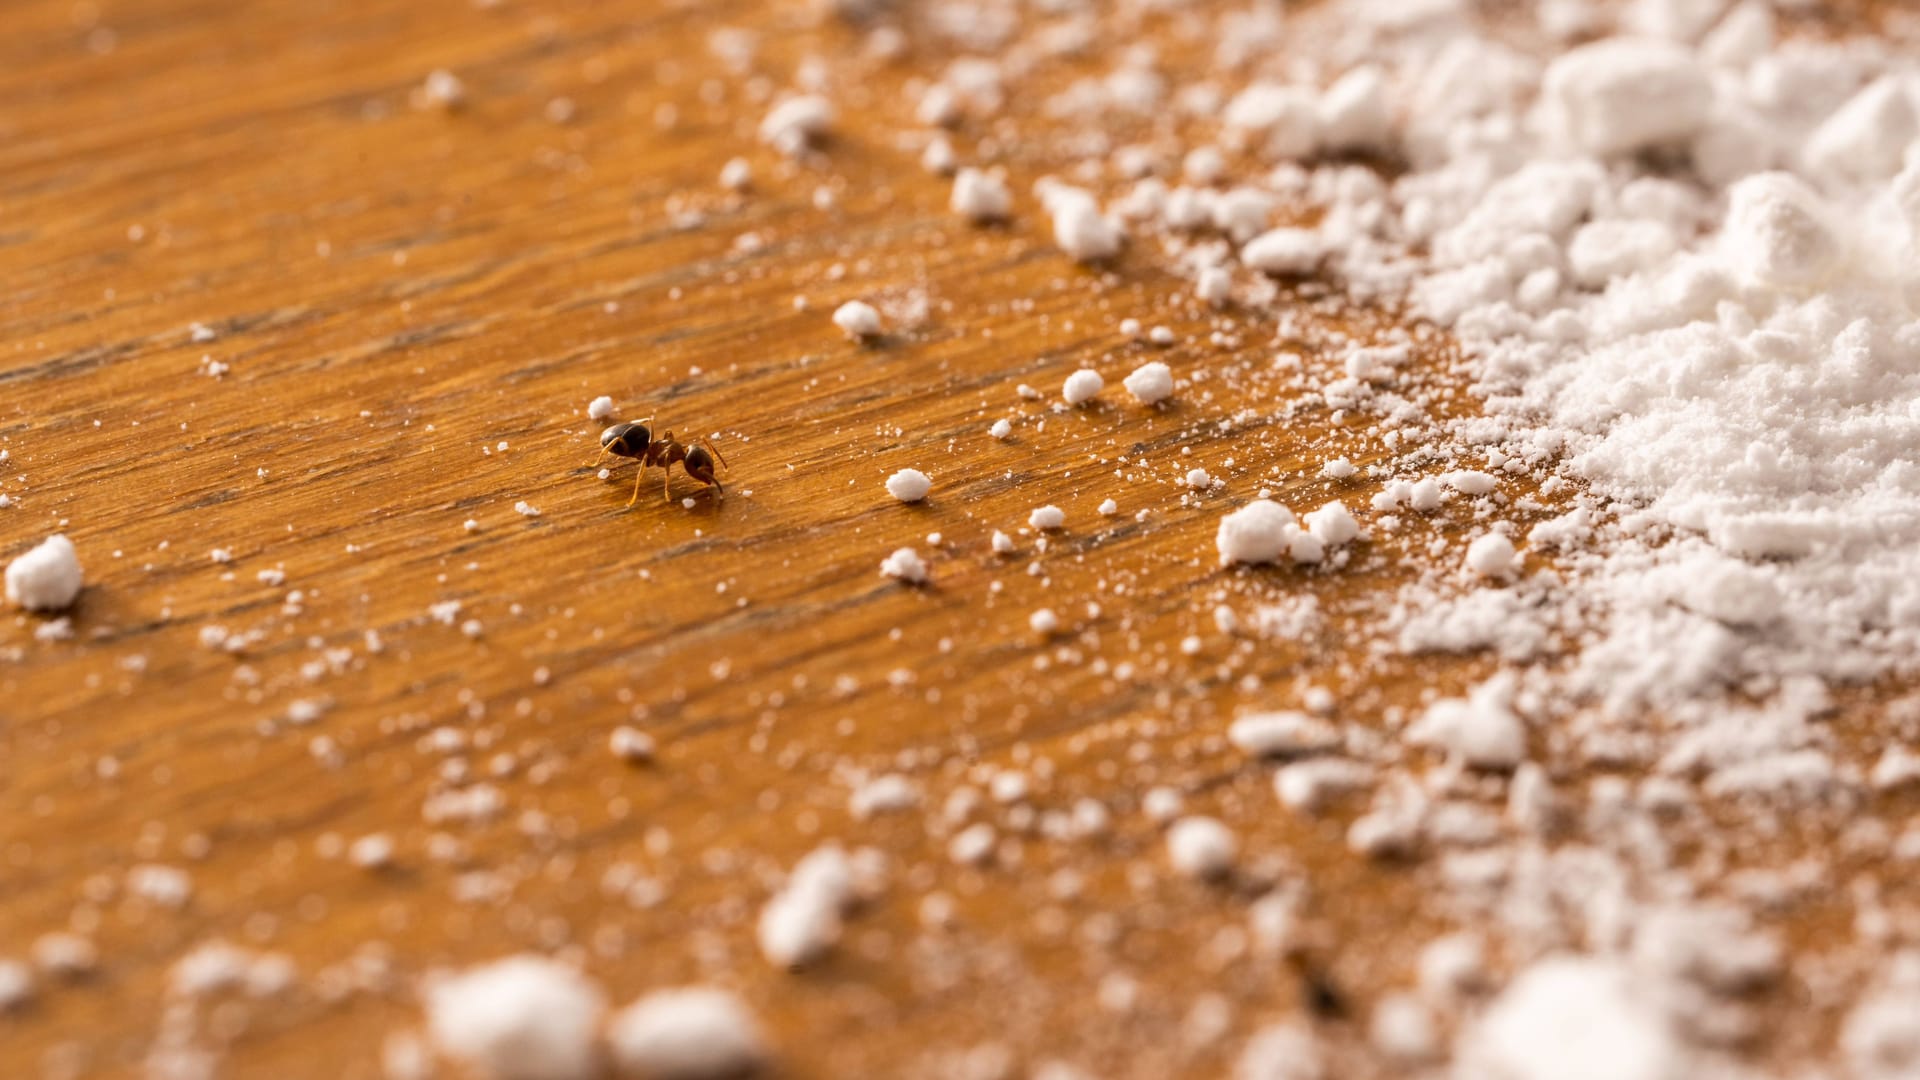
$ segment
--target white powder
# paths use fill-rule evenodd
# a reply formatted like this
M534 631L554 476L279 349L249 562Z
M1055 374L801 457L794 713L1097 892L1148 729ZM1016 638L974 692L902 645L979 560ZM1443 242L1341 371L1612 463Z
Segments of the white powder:
M1609 39L1576 48L1555 60L1547 71L1542 88L1543 103L1556 134L1569 148L1597 155L1629 153L1665 143L1678 143L1698 131L1706 122L1714 99L1707 75L1690 52L1678 44L1653 40Z
M1212 486L1213 480L1207 470L1201 467L1195 467L1187 472L1183 479L1184 486L1192 490L1206 490Z
M1084 189L1054 181L1046 181L1035 187L1051 218L1055 243L1069 256L1081 262L1092 262L1110 258L1119 253L1126 235L1117 222L1102 214L1092 194Z
M790 156L797 156L824 138L831 132L836 116L832 103L820 95L799 95L782 100L764 116L759 131L761 140Z
M1090 369L1080 369L1068 376L1063 385L1062 392L1063 399L1070 405L1078 405L1095 398L1104 387L1104 381L1098 372Z
M1115 516L1119 511L1119 504L1113 499L1109 498L1102 501L1097 508L1097 512L1103 516Z
M1335 500L1326 504L1319 509L1306 514L1303 519L1311 535L1327 547L1335 547L1349 543L1360 536L1359 525L1342 501Z
M631 763L642 763L652 761L656 753L656 742L652 735L630 726L622 725L614 729L609 736L609 750L616 759Z
M1294 227L1282 227L1271 230L1252 239L1241 248L1239 257L1243 265L1268 274L1294 276L1312 273L1324 257L1325 243L1318 231Z
M952 211L974 223L990 223L1006 219L1011 211L1011 195L1003 179L998 175L969 167L962 167L955 176L950 202Z
M357 838L348 848L348 859L354 866L364 869L381 869L391 864L395 846L391 837L383 833L374 833Z
M1489 533L1475 539L1469 546L1465 558L1466 568L1484 577L1499 578L1507 576L1514 572L1517 553L1511 540L1499 533Z
M8 600L28 610L43 611L62 611L73 604L83 587L83 576L74 545L63 535L56 534L9 562L4 572L5 592Z
M614 414L614 402L610 396L603 395L595 398L590 402L587 410L589 418L597 421L606 419Z
M1166 844L1170 863L1177 872L1189 877L1207 879L1222 877L1231 871L1238 854L1238 841L1232 832L1218 820L1208 817L1196 816L1181 819L1168 828Z
M1513 690L1510 677L1501 676L1482 684L1468 699L1445 698L1430 706L1408 733L1409 740L1443 749L1466 765L1491 769L1510 769L1522 762L1526 751L1526 735L1524 727L1507 702Z
M430 72L413 96L414 107L450 111L462 106L467 98L464 83L453 73L444 69L436 69Z
M1302 712L1281 710L1246 714L1235 720L1228 729L1228 739L1237 748L1246 753L1258 756L1293 756L1336 748L1340 743L1340 733L1332 724Z
M916 469L908 468L894 473L886 482L886 490L899 501L911 503L923 500L930 491L931 481L926 474Z
M436 1046L448 1056L469 1064L483 1075L501 1080L586 1080L599 1074L595 1042L605 1003L599 989L574 969L542 957L522 954L475 968L429 985L426 996L428 1031Z
M1044 636L1049 635L1057 631L1060 625L1060 620L1051 608L1042 608L1031 613L1028 620L1030 629L1036 634Z
M917 584L928 580L928 568L914 548L904 547L896 550L880 563L880 572L883 576Z
M1016 549L1011 537L1003 531L995 530L991 535L990 541L992 550L997 554L1010 554Z
M877 337L882 332L882 321L878 312L873 306L863 301L854 300L841 304L832 315L832 320L850 339L863 340Z
M1283 506L1262 498L1224 516L1218 526L1216 541L1222 566L1234 563L1258 564L1275 562L1291 551L1294 538L1300 533L1293 514Z
M1012 431L1012 424L1004 418L994 422L989 429L989 433L994 439L1003 440L1010 438Z
M1495 1080L1674 1080L1689 1073L1665 1019L1654 1011L1626 968L1608 961L1555 957L1538 963L1522 972L1465 1039L1463 1073Z
M1152 405L1162 401L1173 395L1174 381L1170 367L1162 361L1152 361L1138 367L1123 380L1123 387L1142 404Z
M0 1013L11 1013L29 1001L33 1001L33 970L19 962L0 958Z
M788 968L799 967L818 959L839 940L842 930L842 917L854 899L853 870L842 848L830 843L813 851L796 864L784 888L772 898L762 910L757 926L757 939L763 955L773 965Z
M1046 531L1057 530L1063 527L1065 518L1064 511L1057 506L1045 505L1032 510L1028 519L1028 525L1035 529Z
M744 158L736 157L729 160L723 167L719 175L719 183L726 190L738 192L747 190L752 184L752 171L750 163Z
M621 1075L659 1080L730 1080L756 1073L770 1058L765 1037L749 1009L733 993L710 987L687 987L652 992L613 1015L606 1036L613 1062Z

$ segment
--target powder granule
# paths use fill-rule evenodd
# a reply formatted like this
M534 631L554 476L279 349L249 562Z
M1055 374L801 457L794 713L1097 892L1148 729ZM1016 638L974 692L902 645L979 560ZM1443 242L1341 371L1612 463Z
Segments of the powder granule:
M886 482L886 490L894 497L903 502L911 503L923 500L930 491L931 482L928 476L920 470L909 468L894 473Z
M1058 630L1060 623L1058 616L1049 608L1042 608L1031 613L1028 620L1030 629L1036 634L1044 636L1049 635Z
M800 95L781 101L765 115L759 130L761 140L790 156L796 156L814 144L822 140L830 133L836 117L832 103L820 95Z
M928 579L928 568L915 549L908 547L898 548L880 563L880 573L884 576L915 584L925 583Z
M772 964L786 968L800 967L823 956L841 937L843 914L854 898L852 868L844 852L837 844L828 844L814 850L796 864L784 888L770 900L762 910L757 926L757 939L763 955Z
M1460 762L1471 767L1495 770L1513 769L1523 761L1526 753L1526 730L1507 703L1512 689L1508 677L1497 677L1476 688L1468 698L1448 698L1433 703L1407 731L1408 741L1441 749Z
M1048 179L1037 186L1041 199L1051 218L1055 243L1069 256L1080 262L1095 262L1117 255L1124 243L1125 234L1117 222L1102 214L1092 194L1083 189Z
M610 396L602 395L593 399L588 406L588 415L590 419L598 421L603 420L613 415L614 411L614 402Z
M1104 387L1104 380L1098 372L1091 369L1080 369L1071 374L1063 383L1062 394L1063 398L1068 405L1078 405L1095 398Z
M1041 530L1057 530L1064 526L1064 512L1058 507L1051 504L1034 509L1029 516L1028 523L1030 527Z
M1228 741L1244 753L1261 757L1283 757L1303 755L1337 748L1341 741L1340 732L1332 724L1299 711L1279 710L1246 714L1235 720L1228 728Z
M995 530L991 535L991 548L997 554L1010 554L1016 549L1011 537L1003 531Z
M832 320L850 339L859 340L872 339L882 332L882 320L877 310L865 301L854 300L841 304L832 315Z
M1513 573L1516 567L1517 551L1512 541L1500 533L1489 533L1476 539L1469 545L1465 559L1465 566L1471 571L1484 577L1503 578Z
M1225 515L1218 526L1216 541L1222 565L1237 563L1252 564L1273 563L1290 550L1293 537L1298 531L1294 515L1284 507L1263 498Z
M1325 241L1319 233L1313 230L1295 227L1282 227L1267 231L1247 242L1240 250L1240 262L1251 269L1272 275L1295 276L1313 273L1325 255Z
M83 587L83 576L74 545L63 535L57 534L9 562L4 573L5 593L8 600L28 610L43 611L59 611L71 606Z
M1327 547L1335 547L1351 542L1359 536L1360 530L1358 523L1342 501L1335 500L1326 504L1318 510L1307 513L1303 518L1311 535Z
M1186 876L1198 879L1218 879L1231 871L1238 855L1238 839L1223 823L1211 817L1194 816L1181 819L1169 828L1166 841L1169 860L1175 870Z
M1684 141L1705 126L1714 98L1705 71L1688 49L1674 43L1649 39L1613 38L1578 47L1556 58L1547 70L1542 86L1543 112L1556 137L1570 148L1601 156L1632 153L1650 147Z
M605 1002L598 988L576 970L542 956L520 955L496 961L434 983L427 991L427 1027L432 1040L445 1055L467 1063L484 1076L498 1080L587 1080L599 1074L595 1040Z
M1814 288L1832 275L1846 252L1828 208L1813 188L1786 172L1751 175L1734 185L1729 193L1729 207L1721 236L1721 251L1724 262L1757 284L1786 289Z
M1003 418L995 422L989 429L990 436L998 440L1005 440L1011 437L1012 427L1010 422Z
M617 759L630 763L641 763L653 761L656 753L656 741L651 735L631 726L623 725L614 729L609 736L609 750Z
M1138 367L1123 380L1123 386L1134 398L1143 404L1152 405L1171 397L1174 389L1174 381L1170 367L1165 362L1151 361Z
M755 1074L769 1059L766 1039L753 1015L735 994L711 987L686 987L653 992L614 1014L608 1029L608 1044L615 1067L621 1075L652 1080L725 1080Z
M985 224L1007 219L1011 210L1011 196L1004 181L997 175L973 167L962 167L955 176L949 205L953 212L976 224Z
M1552 957L1525 969L1491 1006L1482 1021L1463 1035L1460 1074L1514 1080L1672 1080L1689 1074L1668 1022L1651 1005L1653 997L1624 965L1592 958Z

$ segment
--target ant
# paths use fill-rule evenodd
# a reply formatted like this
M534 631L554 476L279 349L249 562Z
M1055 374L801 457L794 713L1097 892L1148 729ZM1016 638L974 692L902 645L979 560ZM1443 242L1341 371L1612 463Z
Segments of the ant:
M670 431L655 438L649 428L639 421L613 424L602 432L600 439L603 452L639 461L633 494L626 506L631 507L637 499L640 481L647 466L661 465L665 473L662 494L670 500L671 465L681 463L686 474L719 492L724 490L714 474L715 463L726 469L725 461L706 438L696 438L692 446L678 441Z

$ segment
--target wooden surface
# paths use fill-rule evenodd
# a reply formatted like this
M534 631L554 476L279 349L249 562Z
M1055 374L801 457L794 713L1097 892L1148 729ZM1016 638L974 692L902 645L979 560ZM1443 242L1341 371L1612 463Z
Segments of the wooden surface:
M418 976L526 949L575 956L620 1002L648 988L701 979L738 988L765 1018L787 1076L937 1075L972 1047L1001 1045L1024 1067L1055 1054L1107 1076L1213 1075L1259 1025L1301 1008L1293 968L1230 948L1252 898L1274 880L1304 881L1327 975L1356 1001L1411 979L1411 948L1449 923L1419 903L1425 872L1356 860L1341 842L1356 805L1319 820L1276 813L1266 771L1223 746L1224 723L1240 707L1294 705L1309 684L1335 690L1344 716L1367 723L1487 673L1491 659L1382 656L1363 640L1419 548L1468 524L1444 519L1360 546L1342 571L1221 571L1211 541L1220 514L1266 487L1300 510L1337 496L1362 506L1377 482L1320 480L1321 461L1380 457L1364 422L1301 407L1270 316L1200 309L1145 250L1092 272L1053 251L1026 187L1060 162L1063 128L1018 102L1008 122L955 137L967 158L988 135L1021 200L1012 225L976 230L946 211L947 184L917 167L909 82L943 58L870 59L847 28L777 3L282 3L20 1L0 38L0 485L0 554L63 530L76 542L89 580L67 641L38 641L39 617L0 620L0 955L20 955L41 932L75 926L100 944L100 971L0 1020L0 1045L20 1075L128 1075L171 1044L218 1049L224 1076L374 1076L383 1038L418 1023ZM954 866L935 813L852 822L846 796L858 771L912 774L932 805L1008 766L1026 771L1043 812L1095 796L1115 812L1111 838L1063 844L1023 833L1009 808L979 811L1009 838L992 868ZM755 952L751 922L782 871L827 838L886 852L893 880L824 965L777 972ZM630 464L602 482L586 402L601 394L682 434L711 433L732 466L723 500L676 476L670 504L652 480L629 510ZM1162 784L1241 831L1248 864L1233 884L1203 887L1169 873L1138 797ZM181 1009L163 989L171 964L215 939L286 954L300 975L284 994ZM792 164L753 140L766 101L808 56L823 56L840 132L820 158ZM1311 644L1248 641L1216 630L1212 608L1317 597L1327 632ZM1117 380L1151 353L1196 380L1157 410L1134 405ZM149 862L187 869L194 893L177 912L128 896L128 869ZM425 822L429 797L486 781L504 798L489 822ZM872 346L845 341L827 315L856 296L880 303L893 330ZM459 73L470 99L455 112L410 108L408 95L439 66ZM1310 293L1292 307L1306 337L1374 327ZM1201 993L1228 1003L1230 1036L1190 1047L1182 1028ZM1083 364L1108 376L1099 404L1056 413L1060 380ZM619 863L661 883L655 907L610 900L602 880ZM355 869L334 848L376 831L397 842L389 871ZM907 544L931 561L927 588L882 580L878 560ZM630 767L605 748L622 722L658 737L658 762ZM735 71L709 44L720 26L761 31L751 70ZM899 505L881 483L904 466L934 477L925 505ZM1176 328L1180 344L1156 351L1119 334L1127 316ZM1422 350L1424 379L1468 406L1440 345ZM952 928L924 929L918 908L929 891L956 899ZM1041 552L1026 514L1051 502L1068 524ZM726 194L715 178L734 155L752 162L753 190ZM1831 1037L1817 1016L1769 1042L1783 1052ZM1223 492L1188 498L1177 482L1195 464L1226 480ZM202 646L214 625L255 639L233 654ZM1041 606L1064 620L1052 640L1027 628ZM1336 1046L1361 1038L1353 1018L1326 1025ZM1125 979L1138 985L1130 1013L1108 1005ZM1064 869L1085 878L1081 896L1055 896ZM992 530L1016 534L1017 555L991 553ZM546 115L556 96L578 108L568 124Z

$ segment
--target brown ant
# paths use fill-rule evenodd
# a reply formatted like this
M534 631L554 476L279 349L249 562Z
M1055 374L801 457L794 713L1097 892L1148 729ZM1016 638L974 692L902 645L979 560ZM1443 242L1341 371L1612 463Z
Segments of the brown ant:
M681 463L686 474L719 492L724 490L714 474L715 463L726 469L724 459L706 438L696 438L692 445L679 442L669 430L656 439L648 427L638 422L623 422L607 427L599 438L604 452L636 460L639 464L633 494L627 506L631 507L637 500L640 482L648 465L661 465L664 471L663 495L670 500L671 465Z

